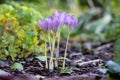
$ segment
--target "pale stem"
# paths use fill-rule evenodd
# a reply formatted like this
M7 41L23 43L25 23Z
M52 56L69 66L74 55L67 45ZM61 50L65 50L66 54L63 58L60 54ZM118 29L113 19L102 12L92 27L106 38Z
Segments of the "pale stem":
M58 61L56 57L55 62L55 67L58 67Z
M60 31L58 31L57 38L57 49L55 50L58 50L58 54L59 54L59 50L60 38ZM55 62L55 67L58 67L58 59L56 57Z
M50 51L50 55L51 53L51 46L50 37L50 33L48 33L49 43Z
M53 59L54 58L50 57L49 68L49 69L53 69ZM52 55L52 49L51 46L52 48L50 41L50 34L48 32L49 43L50 51L51 57Z
M47 45L45 40L45 51L46 63L45 68L48 69L48 65L47 58L47 50L46 49Z
M57 44L57 48L59 51L60 39L60 30L58 33L58 39Z
M63 65L63 69L65 69L65 64L67 52L68 44L68 42L70 34L70 30L69 29L68 34L66 44L66 46L64 56Z
M50 61L50 65L49 66L52 71L54 69L53 62L53 57L55 45L55 38L57 37L53 35L53 39L52 46L51 56Z

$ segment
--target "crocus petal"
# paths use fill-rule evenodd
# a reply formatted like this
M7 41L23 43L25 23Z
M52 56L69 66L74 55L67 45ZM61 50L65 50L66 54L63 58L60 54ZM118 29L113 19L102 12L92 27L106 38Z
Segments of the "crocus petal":
M51 22L49 18L48 17L45 21L45 23L47 27L47 31L50 31L51 29L51 25L50 27Z
M49 19L49 23L51 30L52 30L54 26L53 23L54 17L52 15Z
M74 26L77 26L78 22L78 19L76 17L74 20Z
M45 27L43 20L42 23L39 19L38 23L43 30L44 30L44 25Z
M66 23L66 19L67 15L64 11L62 14L61 12L60 19L60 24L63 25Z
M57 17L59 19L61 27L62 26L66 23L66 21L67 14L68 13L64 12L61 13L56 10L55 13L55 17Z
M53 23L54 27L53 25L53 29L56 33L58 31L60 26L59 25L60 23L58 18L54 18Z
M69 25L67 26L72 26L72 19L70 15L68 15L67 18L66 23Z
M56 10L55 11L54 15L57 17L61 14Z
M42 23L43 27L42 27L44 31L47 31L47 26L46 21L45 19Z
M42 23L39 19L38 23L42 29L41 25L42 27Z
M76 18L74 18L76 17L72 15L68 15L67 18L67 23L70 28L74 28L77 24L78 23L78 19Z

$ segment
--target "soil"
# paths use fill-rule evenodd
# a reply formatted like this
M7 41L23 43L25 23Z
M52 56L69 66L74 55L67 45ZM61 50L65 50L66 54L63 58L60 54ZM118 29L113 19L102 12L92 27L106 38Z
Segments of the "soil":
M31 74L38 76L38 74L40 78L45 78L45 80L107 80L107 75L105 71L104 70L106 67L106 61L114 59L113 58L113 42L98 43L88 42L74 42L70 41L68 46L67 57L66 64L67 68L71 71L67 72L61 72L59 68L56 68L52 71L49 70L44 68L45 63L36 59L30 57L25 59L17 59L16 61L20 62L21 61L24 67L24 70L22 71L13 71L10 69L10 65L13 64L9 61L6 61L7 66L6 64L3 68L3 66L0 66L0 70L1 69L15 75L18 74L22 74L26 73ZM53 55L59 57L63 57L63 55L65 47L65 42L63 42L60 44L59 55L57 52L59 51L56 51L56 54L58 55ZM62 64L61 64L63 60L60 60L58 63L59 67L62 67Z

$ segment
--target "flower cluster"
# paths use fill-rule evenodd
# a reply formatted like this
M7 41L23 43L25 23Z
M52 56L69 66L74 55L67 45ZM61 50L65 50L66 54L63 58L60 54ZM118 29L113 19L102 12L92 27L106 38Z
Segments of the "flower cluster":
M68 13L63 12L61 13L57 11L55 11L54 16L52 16L48 18L44 19L46 20L40 21L39 19L38 23L42 29L43 31L48 32L48 35L47 35L49 39L50 52L51 54L49 65L49 69L53 70L54 68L53 61L54 53L57 49L59 52L59 48L60 36L60 28L65 25L68 25L70 30L68 30L68 37L67 38L65 51L64 55L63 68L65 68L65 63L67 51L67 47L70 33L71 29L73 29L76 25L77 27L78 20L79 19L75 18L75 16L67 14ZM52 36L52 43L50 43L50 35L51 37L50 33L51 31L55 31L54 32ZM46 45L45 47L45 55L47 58ZM55 67L57 67L58 66L57 61L57 60L56 58L55 65L56 63ZM55 50L55 43L57 40L57 47ZM48 64L46 59L46 68L48 68Z
M56 10L54 16L50 16L52 17L46 19L42 21L39 20L38 23L43 30L45 31L49 31L54 30L56 32L58 32L59 28L64 25L66 24L67 25L71 28L72 28L76 26L78 22L78 19L74 17L76 16L71 15L68 15L68 14L64 12L60 13L57 11Z

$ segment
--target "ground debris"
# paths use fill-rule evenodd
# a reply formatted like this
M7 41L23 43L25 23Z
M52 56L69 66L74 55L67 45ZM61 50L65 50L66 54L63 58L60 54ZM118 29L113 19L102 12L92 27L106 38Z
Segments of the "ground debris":
M71 76L63 77L59 77L47 78L43 80L108 80L106 77L100 76L96 74L84 74L83 75Z

